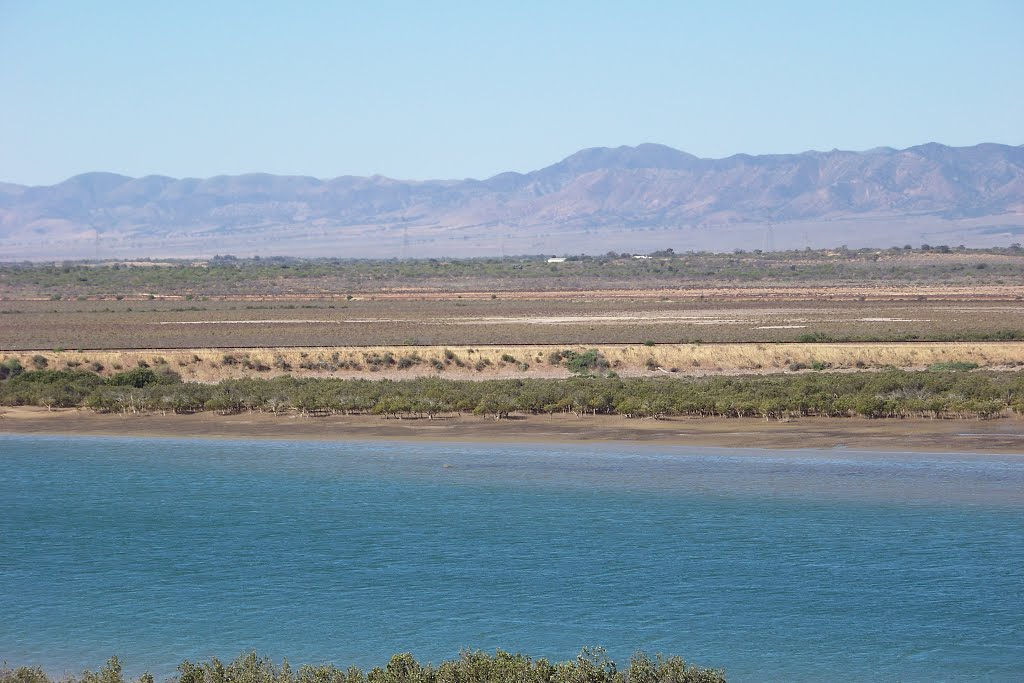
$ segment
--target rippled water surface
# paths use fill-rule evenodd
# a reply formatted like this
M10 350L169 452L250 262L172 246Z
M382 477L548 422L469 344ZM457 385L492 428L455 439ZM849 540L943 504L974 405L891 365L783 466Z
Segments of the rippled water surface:
M582 645L601 644L623 662L635 649L680 654L700 664L725 667L731 681L890 680L1024 680L1024 457L696 449L672 447L502 445L498 444L269 442L0 436L0 660L41 664L53 673L95 667L116 652L133 675L147 668L166 678L182 658L227 657L253 647L276 658L373 666L402 650L435 663L467 646L517 650L558 659L571 658Z

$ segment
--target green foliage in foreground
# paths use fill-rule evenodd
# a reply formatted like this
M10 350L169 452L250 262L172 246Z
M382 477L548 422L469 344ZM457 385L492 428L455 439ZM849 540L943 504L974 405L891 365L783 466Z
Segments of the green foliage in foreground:
M399 381L355 379L278 377L225 380L217 384L183 383L175 373L132 371L104 379L94 373L74 370L29 370L0 382L0 405L33 405L49 407L86 407L100 412L137 413L148 411L187 413L209 410L224 414L247 412L297 413L305 415L369 414L392 418L432 418L461 412L504 419L513 413L539 415L559 413L620 415L635 418L658 418L674 416L783 418L809 416L889 418L898 417L996 417L1009 410L1024 414L1024 376L1020 373L965 372L958 366L926 372L891 371L844 373L815 372L789 375L695 378L632 378L581 376L568 379L452 380L432 376Z
M8 379L8 378L16 376L22 373L24 369L21 364L17 359L11 359L4 362L0 363L0 380Z
M928 369L933 372L964 372L977 369L979 365L973 362L955 361L950 361L932 364Z
M182 662L174 683L513 683L725 683L724 672L689 665L680 657L649 656L641 652L634 655L627 669L620 670L601 648L584 648L574 660L555 663L498 650L493 656L481 651L463 651L458 659L444 661L438 665L420 664L408 653L394 655L385 667L375 667L366 673L355 667L341 669L334 665L305 665L293 669L286 659L280 666L254 652L241 655L227 665L214 658L204 663ZM121 662L114 656L98 672L86 671L79 677L60 679L65 683L126 683ZM55 683L41 669L26 667L10 669L5 666L0 669L0 683ZM152 675L144 674L133 683L153 683Z

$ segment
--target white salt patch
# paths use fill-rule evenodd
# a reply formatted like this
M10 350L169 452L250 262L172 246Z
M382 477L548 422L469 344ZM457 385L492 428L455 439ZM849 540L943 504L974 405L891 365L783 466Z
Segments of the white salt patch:
M276 319L272 320L213 320L191 321L162 321L157 324L164 325L193 325L216 324L301 324L309 323L336 324L340 321L328 320L288 319Z
M889 318L861 318L856 320L860 322L932 322L932 320L922 319Z

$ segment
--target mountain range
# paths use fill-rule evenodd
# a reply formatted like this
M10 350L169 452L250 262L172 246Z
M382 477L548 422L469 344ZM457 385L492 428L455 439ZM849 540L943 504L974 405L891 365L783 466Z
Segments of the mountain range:
M660 144L584 149L551 166L525 174L509 172L484 179L409 181L377 176L326 179L262 174L177 179L161 176L134 178L108 173L86 173L49 187L0 183L0 259L99 258L138 256L206 256L216 253L355 257L454 256L536 253L566 254L670 248L681 251L921 244L985 246L1021 241L1024 234L1024 147L987 143L969 147L950 147L932 143L900 150L884 147L861 152L834 151L704 159Z

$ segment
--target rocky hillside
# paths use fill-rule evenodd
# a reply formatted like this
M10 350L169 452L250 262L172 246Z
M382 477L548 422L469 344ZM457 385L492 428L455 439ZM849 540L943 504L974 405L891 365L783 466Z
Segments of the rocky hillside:
M107 173L87 173L47 188L0 184L0 258L101 257L132 255L208 255L214 253L368 256L464 255L510 253L572 253L670 247L681 250L919 243L985 245L1015 242L1024 232L1024 147L988 144L956 149L933 143L901 150L880 148L864 152L839 151L704 159L661 145L585 149L547 168L525 174L504 173L485 180L402 181L378 176L328 179L260 174L179 179L159 176L133 178Z

